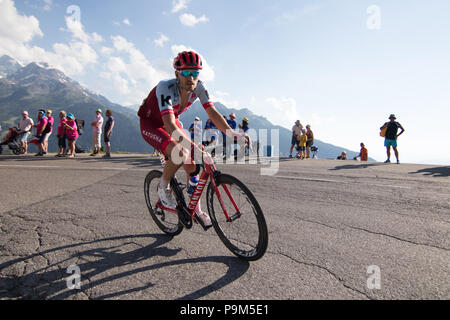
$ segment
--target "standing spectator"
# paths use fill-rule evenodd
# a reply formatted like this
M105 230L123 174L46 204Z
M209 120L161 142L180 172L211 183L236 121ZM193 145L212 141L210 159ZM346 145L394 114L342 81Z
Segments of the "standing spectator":
M189 128L189 131L191 136L191 140L195 142L200 143L202 142L202 130L201 126L200 119L199 117L195 117L194 121Z
M112 110L108 109L107 108L106 113L107 119L104 130L104 140L106 147L106 154L102 157L105 158L111 158L110 153L111 146L110 143L110 139L113 127L114 127L115 123L114 119L112 115Z
M21 139L20 141L23 148L25 149L24 154L27 154L27 150L28 144L27 140L31 132L31 130L34 124L33 120L29 117L29 115L27 111L23 111L22 114L22 118L19 123L19 129L22 135Z
M298 148L299 150L298 155L297 157L303 160L304 159L306 158L306 149L307 139L306 130L302 129L301 131L301 135L299 137Z
M66 138L67 140L66 129L65 124L67 121L66 117L67 115L65 111L60 111L59 116L60 119L59 124L57 130L58 143L59 151L56 157L63 157L66 152Z
M300 121L301 120L297 120L292 128L292 135L291 142L290 153L289 158L292 158L292 154L294 147L295 146L297 150L299 139L299 138L301 135L303 127Z
M386 128L385 140L384 145L386 148L387 156L387 160L383 163L390 163L390 159L391 153L390 149L393 148L397 160L397 164L399 164L400 163L399 158L399 154L397 148L397 140L400 135L405 131L401 124L395 121L396 119L395 115L392 113L389 117L390 121L385 123L380 129L381 130L385 129ZM398 133L398 128L402 129L400 133Z
M92 136L93 152L89 155L92 156L96 156L99 152L101 148L101 137L103 121L103 117L101 115L102 111L100 108L96 110L96 116L91 124L92 128L93 127Z
M67 135L68 145L68 152L67 157L71 158L75 157L75 147L76 139L77 141L79 135L78 134L77 126L74 115L70 113L68 113L66 119L67 117L67 122L64 123L66 135Z
M210 145L216 145L218 141L218 134L217 129L215 125L212 121L212 120L208 118L208 120L207 120L204 128L205 130L205 139L207 143L205 143L209 146Z
M235 122L236 117L235 113L231 113L229 116L229 118L227 121L228 125L230 126L232 130L236 130L238 125L237 124L236 120ZM225 156L230 155L231 155L231 143L229 144L225 143L227 138L225 134L224 139L224 148ZM233 144L236 145L237 143L237 137L233 138Z
M250 137L248 134L249 126L249 122L248 118L244 117L242 120L242 124L239 124L239 129L244 133L245 143L244 149L245 151L245 155L249 155L250 152L254 152L252 150L252 142Z
M314 143L314 135L311 129L311 126L308 124L306 127L307 142L306 145L306 158L310 158L310 150Z
M43 132L44 136L43 146L44 154L47 154L48 150L48 140L52 132L54 122L54 118L52 116L52 111L48 109L46 115L48 120L47 123L46 127Z
M45 154L43 144L45 137L44 131L47 125L48 120L46 116L45 115L45 110L42 109L38 111L38 115L36 128L36 132L37 144L39 151L35 156L42 156Z

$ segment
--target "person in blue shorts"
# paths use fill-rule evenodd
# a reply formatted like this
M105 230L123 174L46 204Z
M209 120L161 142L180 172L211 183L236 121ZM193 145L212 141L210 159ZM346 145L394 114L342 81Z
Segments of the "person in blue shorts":
M390 163L391 147L393 148L398 164L400 163L399 159L399 155L397 147L397 140L400 135L405 131L400 123L395 121L397 117L392 113L389 118L390 121L385 123L380 129L381 130L387 128L385 136L385 140L384 145L386 147L387 155L387 159L384 163ZM400 133L398 133L398 129L402 129Z

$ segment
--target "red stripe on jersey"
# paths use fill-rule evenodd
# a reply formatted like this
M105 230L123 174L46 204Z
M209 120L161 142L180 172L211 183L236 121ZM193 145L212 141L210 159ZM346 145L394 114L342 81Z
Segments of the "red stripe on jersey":
M174 110L172 109L165 109L167 110L162 110L161 112L161 116L164 116L170 114L174 114Z
M214 104L212 102L208 102L204 104L203 105L203 106L205 110L209 108L210 107L214 107Z

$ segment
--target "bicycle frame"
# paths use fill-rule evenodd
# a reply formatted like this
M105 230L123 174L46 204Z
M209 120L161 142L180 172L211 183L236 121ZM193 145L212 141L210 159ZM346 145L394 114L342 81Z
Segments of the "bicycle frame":
M222 186L234 207L236 211L236 213L230 217L230 216L226 209L222 196L216 183L215 177L221 173L216 170L214 163L207 163L203 162L203 170L198 183L197 187L196 187L188 205L188 212L192 219L195 215L195 209L197 205L200 200L206 185L210 178L215 191L218 197L219 202L222 208L227 221L231 222L240 217L241 213L234 199L231 194L227 185L222 185ZM172 209L163 207L158 199L157 206L160 208L175 214L178 214L177 210Z

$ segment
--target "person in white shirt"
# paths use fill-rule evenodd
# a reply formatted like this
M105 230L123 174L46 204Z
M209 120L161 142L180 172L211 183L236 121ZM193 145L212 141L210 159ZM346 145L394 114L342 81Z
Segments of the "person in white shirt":
M303 126L300 122L300 120L297 120L292 128L292 137L291 142L290 153L289 158L292 158L292 154L294 146L298 146L298 137L301 136L301 131L302 133Z
M21 144L25 149L25 150L24 154L27 154L27 149L28 145L27 140L31 132L31 130L34 124L33 120L30 118L27 111L23 111L22 114L22 118L19 123L19 128L20 132L22 135L20 140Z
M101 136L102 132L103 118L101 115L102 111L101 109L97 109L96 112L96 116L94 120L91 124L93 128L92 136L93 150L92 154L89 155L91 156L96 156L99 152L101 148Z

